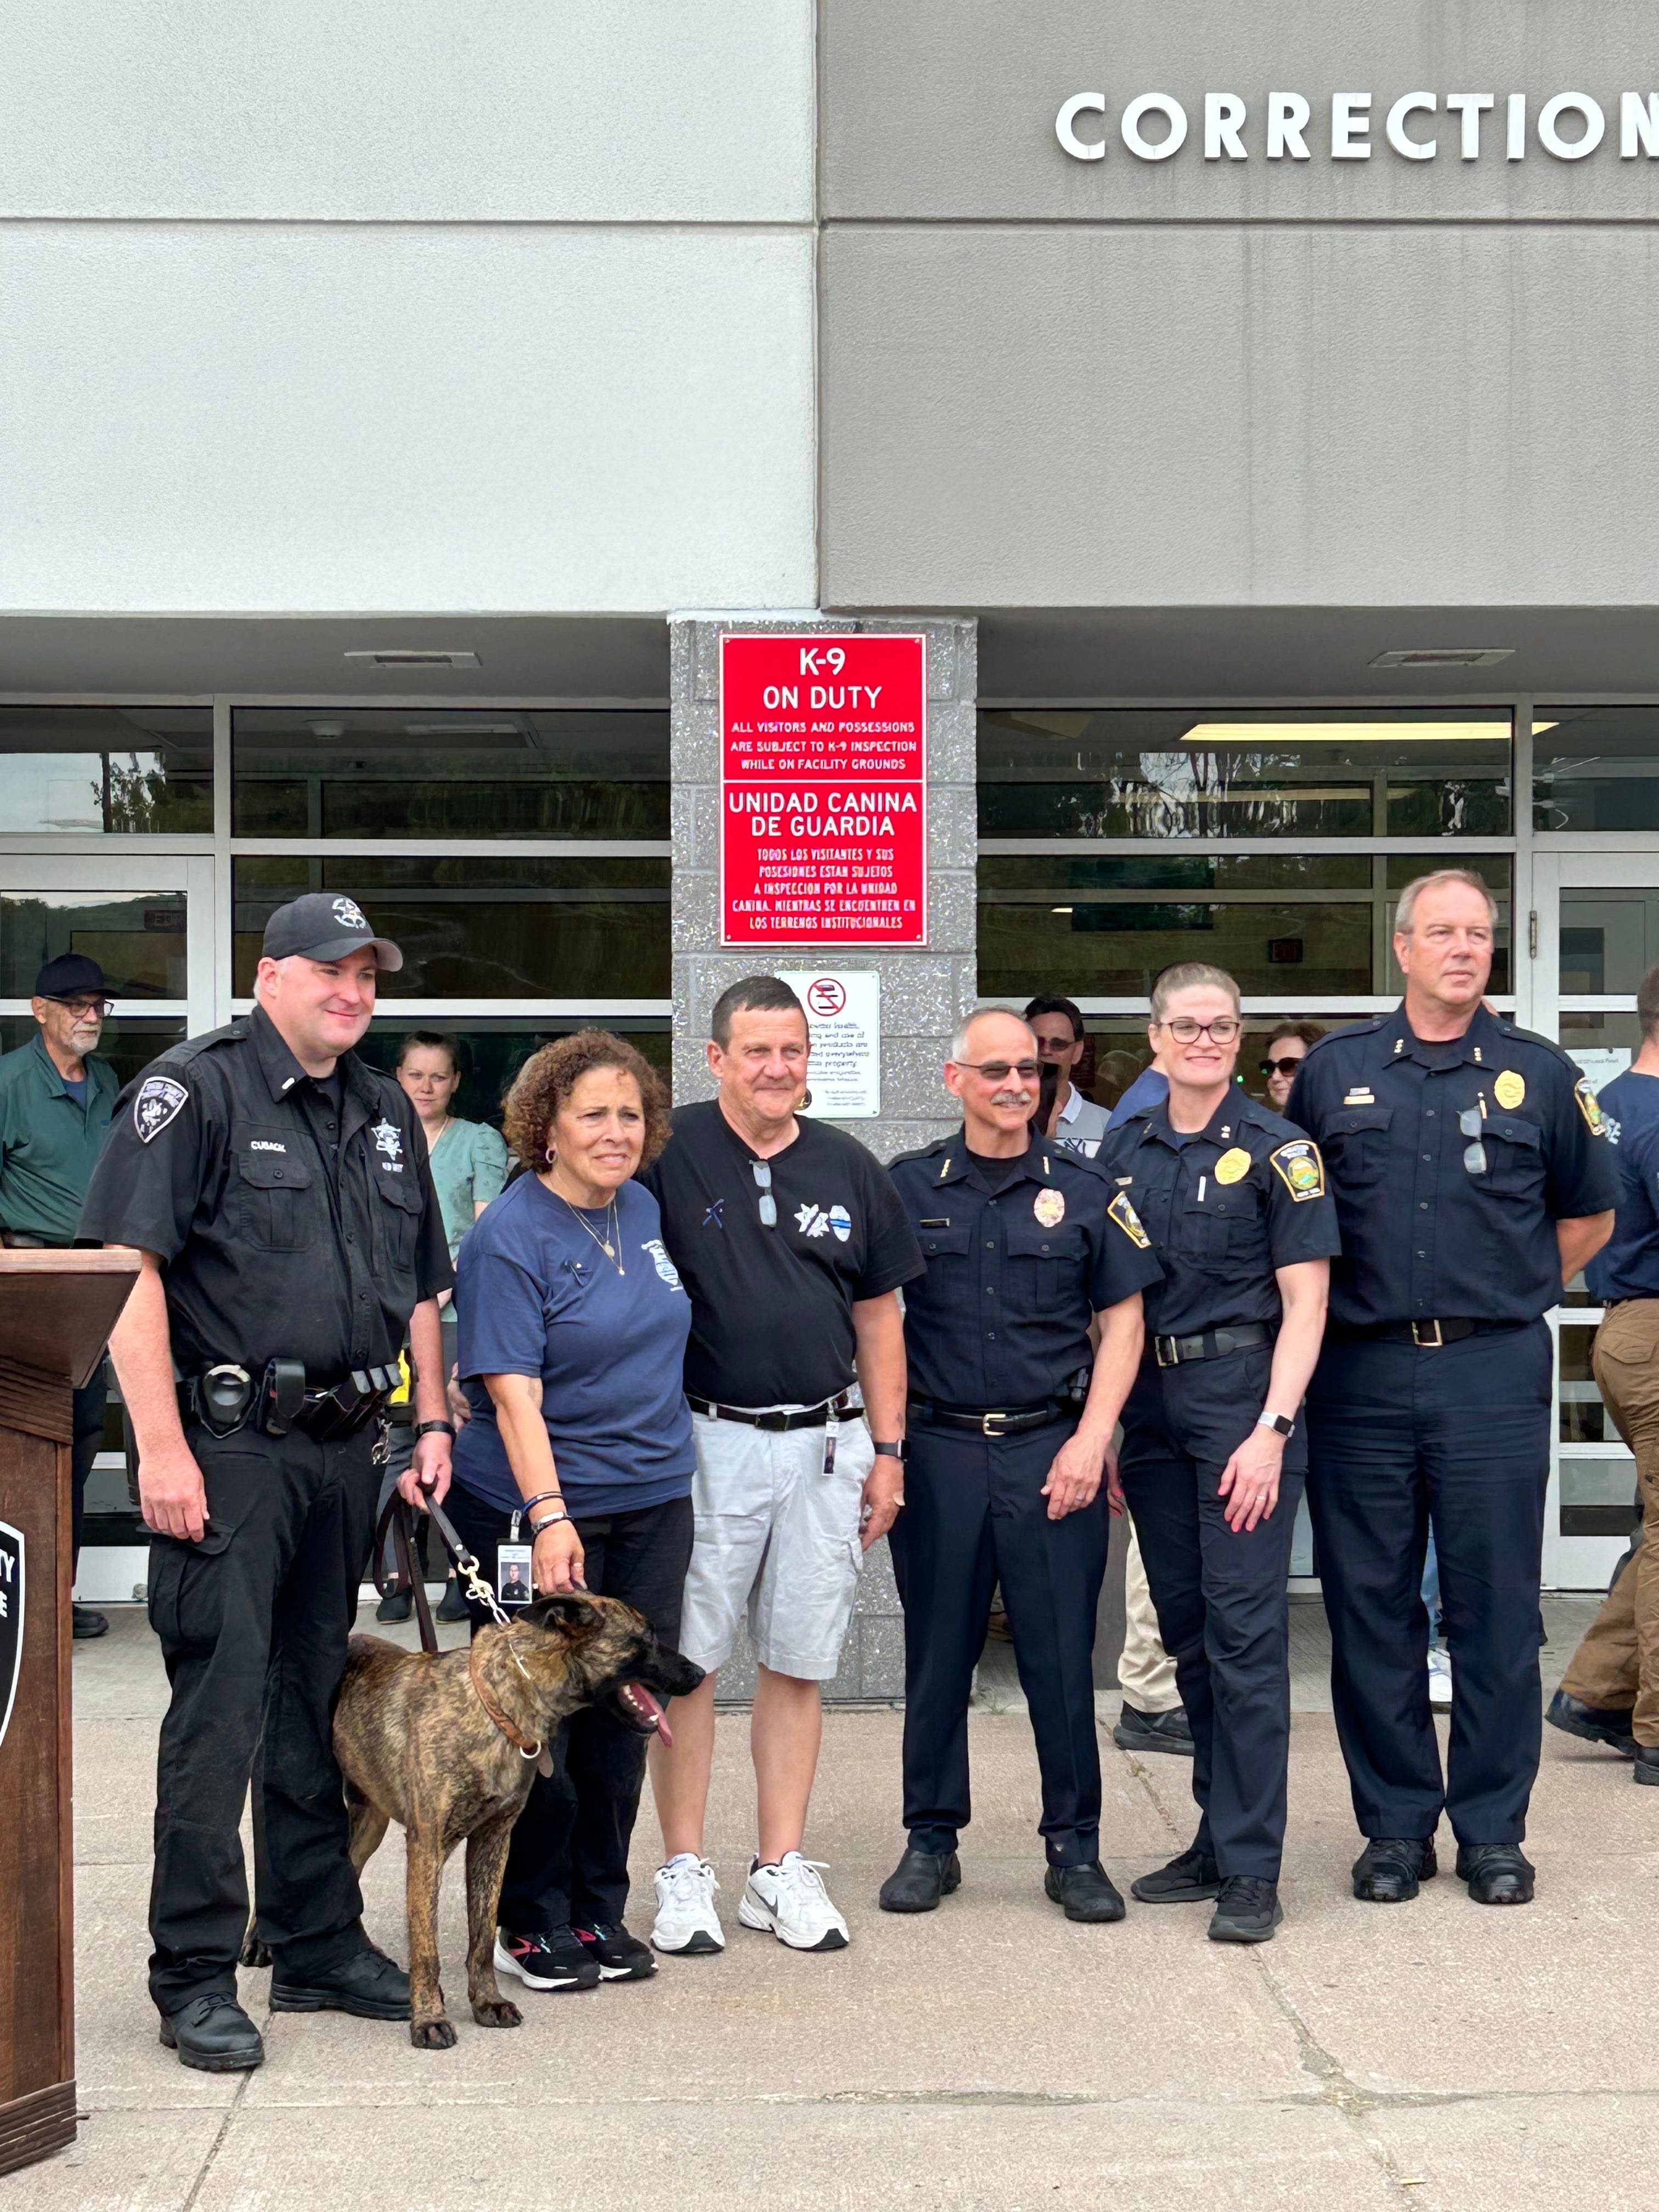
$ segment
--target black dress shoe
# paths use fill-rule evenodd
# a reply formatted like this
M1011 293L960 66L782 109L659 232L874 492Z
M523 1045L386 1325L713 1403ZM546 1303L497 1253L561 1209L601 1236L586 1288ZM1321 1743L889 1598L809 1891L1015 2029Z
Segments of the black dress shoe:
M340 1962L294 1976L279 1962L274 1971L270 1999L273 2011L300 2012L336 2009L363 2018L406 2021L411 2015L408 1977L399 1966L376 1949L366 1946Z
M936 1910L942 1898L954 1893L961 1884L961 1869L957 1852L934 1853L908 1846L893 1874L882 1885L878 1899L882 1911L910 1913Z
M413 1609L413 1595L411 1589L394 1587L388 1589L377 1606L375 1618L377 1623L392 1624L406 1622L410 1619Z
M100 1611L78 1604L72 1604L72 1641L92 1640L104 1636L109 1630L108 1618Z
M1435 1877L1438 1871L1433 1839L1371 1838L1352 1869L1353 1895L1362 1901L1389 1903L1407 1901L1419 1894L1420 1882Z
M232 1992L212 1992L191 2001L176 2013L161 2017L159 2039L164 2047L175 2051L182 2064L208 2072L251 2070L264 2063L265 2051L259 2032Z
M1659 1786L1659 1747L1638 1746L1636 1749L1633 1778L1638 1784Z
M1207 1932L1210 1941L1257 1944L1270 1940L1285 1917L1275 1882L1263 1878L1233 1876L1224 1881Z
M1549 1723L1583 1740L1607 1744L1627 1757L1636 1756L1637 1747L1632 1733L1632 1714L1631 1709L1603 1709L1592 1706L1559 1689L1555 1693L1545 1716Z
M1458 1878L1467 1881L1471 1899L1486 1905L1505 1905L1528 1903L1534 1899L1534 1870L1516 1844L1460 1846L1455 1868Z
M1191 1848L1163 1867L1132 1882L1131 1893L1140 1902L1154 1904L1206 1901L1217 1898L1223 1886L1216 1862L1195 1848Z
M1125 1703L1112 1732L1114 1743L1125 1751L1160 1753L1188 1757L1194 1756L1194 1743L1189 1723L1183 1707L1178 1706L1167 1712L1150 1716Z
M1060 1905L1068 1920L1089 1923L1099 1923L1121 1921L1127 1911L1123 1899L1097 1861L1062 1867L1049 1866L1046 1870L1044 1886L1047 1897Z
M465 1622L469 1617L468 1601L459 1584L458 1577L452 1574L447 1579L443 1595L435 1615L437 1620L447 1623Z

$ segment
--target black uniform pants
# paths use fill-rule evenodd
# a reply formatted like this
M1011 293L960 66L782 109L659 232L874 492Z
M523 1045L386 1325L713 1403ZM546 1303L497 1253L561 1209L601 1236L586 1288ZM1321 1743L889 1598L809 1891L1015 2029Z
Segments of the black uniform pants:
M165 2014L209 1991L236 1990L236 1962L248 1921L248 1898L239 1822L253 1773L258 1932L289 1972L303 1975L360 1948L361 1892L349 1858L344 1791L331 1747L332 1715L372 1533L378 1473L372 1462L373 1431L326 1446L295 1433L277 1440L245 1432L218 1441L194 1425L186 1432L204 1474L210 1520L200 1543L152 1539L148 1603L173 1692L160 1736L151 1914L150 1994Z
M83 1531L85 1492L89 1475L104 1437L107 1389L106 1373L101 1358L96 1371L88 1384L72 1393L71 1492L72 1510L72 1560L78 1566Z
M629 1892L629 1856L646 1766L647 1740L601 1708L587 1707L569 1717L556 1738L552 1776L537 1776L514 1829L498 1910L499 1923L515 1934L530 1934L569 1925L618 1924L624 1917ZM667 1650L678 1646L683 1589L692 1547L695 1516L690 1496L640 1510L577 1518L586 1589L630 1605L647 1617ZM497 1545L509 1540L510 1516L456 1482L444 1510L495 1588ZM483 1607L471 1607L474 1632L491 1620Z
M1358 1826L1368 1837L1430 1838L1446 1808L1460 1844L1520 1842L1540 1754L1541 1732L1539 1635L1543 1510L1550 1457L1551 1346L1543 1322L1432 1349L1328 1338L1309 1395L1310 1499L1333 1644L1333 1699ZM1456 1676L1444 1782L1425 1673L1429 1626L1420 1587L1429 1526L1433 1525L1446 1638Z
M905 1473L906 1504L890 1538L905 1615L906 1701L903 1737L903 1817L913 1847L940 1854L954 1849L971 1815L967 1720L973 1670L983 1644L993 1589L1000 1582L1011 1620L1017 1664L1036 1740L1042 1784L1041 1832L1052 1865L1086 1863L1098 1857L1101 1779L1093 1693L1092 1653L1108 1535L1104 1499L1053 1522L1040 1492L1054 1455L1077 1425L1068 1419L1002 1440L915 1425Z
M1193 1790L1201 1814L1194 1845L1215 1858L1222 1875L1279 1879L1285 1823L1290 1725L1287 1580L1294 1525L1304 1486L1307 1446L1299 1431L1286 1445L1279 1499L1273 1514L1249 1532L1230 1528L1218 1486L1231 1455L1249 1435L1267 1399L1273 1352L1266 1347L1164 1370L1144 1365L1125 1410L1121 1470L1165 1647L1171 1654L1194 1740Z

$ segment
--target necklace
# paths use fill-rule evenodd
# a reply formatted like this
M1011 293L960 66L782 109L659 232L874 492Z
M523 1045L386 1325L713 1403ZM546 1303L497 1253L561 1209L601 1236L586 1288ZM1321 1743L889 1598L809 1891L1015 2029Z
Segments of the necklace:
M602 1238L580 1210L561 1193L556 1193L578 1222L616 1267L619 1275L625 1275L625 1268L617 1255L616 1247L621 1241L614 1194L606 1211L609 1236Z

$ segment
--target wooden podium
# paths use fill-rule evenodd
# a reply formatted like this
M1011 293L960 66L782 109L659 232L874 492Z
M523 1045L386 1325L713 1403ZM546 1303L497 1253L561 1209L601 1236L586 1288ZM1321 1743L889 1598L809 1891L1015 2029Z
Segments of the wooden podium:
M75 2140L70 1601L72 1535L70 1498L71 1391L89 1379L139 1269L136 1252L113 1250L0 1249L0 1898L6 1901L0 1937L0 2172L29 2163Z

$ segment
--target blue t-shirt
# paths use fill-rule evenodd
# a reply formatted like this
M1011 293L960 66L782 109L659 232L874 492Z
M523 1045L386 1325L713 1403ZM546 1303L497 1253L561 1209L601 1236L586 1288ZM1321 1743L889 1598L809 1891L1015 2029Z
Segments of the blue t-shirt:
M616 1195L621 1273L582 1224L588 1221L601 1239L610 1237L607 1215L577 1212L526 1173L492 1202L461 1244L456 1284L459 1372L473 1415L458 1436L453 1455L455 1477L482 1498L509 1512L521 1503L483 1375L510 1372L541 1377L544 1415L561 1488L575 1517L648 1507L690 1494L695 1462L692 1426L682 1380L691 1305L662 1242L657 1200L636 1182L625 1182Z
M1613 1236L1586 1267L1586 1279L1592 1297L1602 1304L1629 1297L1659 1297L1659 1078L1627 1070L1603 1086L1596 1097L1608 1136L1616 1148L1619 1184Z
M1107 1124L1109 1131L1117 1129L1136 1114L1157 1104L1168 1096L1169 1086L1167 1078L1156 1067L1147 1066L1137 1075L1110 1112Z

